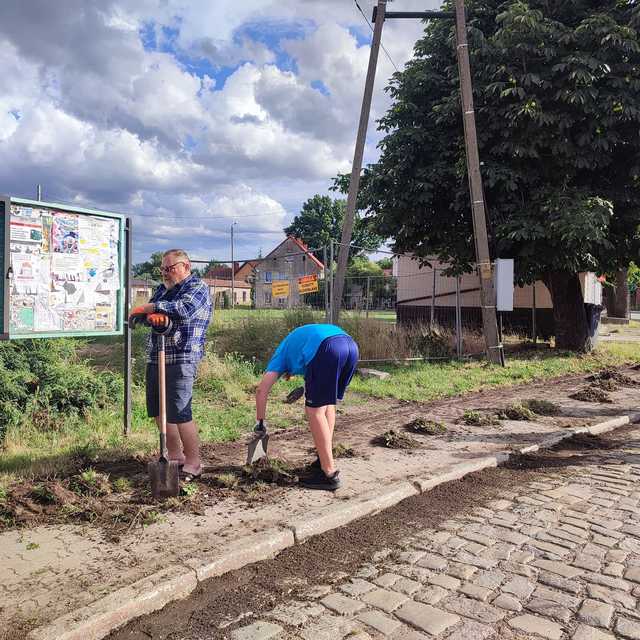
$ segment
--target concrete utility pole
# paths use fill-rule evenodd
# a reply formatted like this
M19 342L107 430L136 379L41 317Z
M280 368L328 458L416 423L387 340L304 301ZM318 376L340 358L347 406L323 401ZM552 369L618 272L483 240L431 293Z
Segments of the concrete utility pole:
M234 309L235 305L235 285L234 262L234 227L238 222L233 222L230 229L231 231L231 309Z
M332 322L337 323L339 319L346 272L353 229L363 156L369 119L378 57L380 48L383 24L384 24L387 0L378 0L375 12L375 23L362 104L346 207L345 217L343 223L341 242L339 248L336 272L332 294Z
M464 0L455 0L455 14L447 11L386 12L386 0L379 0L374 10L372 20L375 26L356 145L337 269L332 302L334 323L338 319L354 219L365 140L383 24L386 19L455 19L458 63L461 91L466 153L477 264L480 278L482 317L487 357L492 362L504 364L501 344L498 335L495 295L488 242L485 208L476 131L466 25Z
M488 360L498 364L503 364L502 346L498 334L496 311L496 299L488 241L485 206L478 148L468 47L464 0L456 0L456 31L458 62L461 91L466 153L477 265L480 279L480 290L483 330Z

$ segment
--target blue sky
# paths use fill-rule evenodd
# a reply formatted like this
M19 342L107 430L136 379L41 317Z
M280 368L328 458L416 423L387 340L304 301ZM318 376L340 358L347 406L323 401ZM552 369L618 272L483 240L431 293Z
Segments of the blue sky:
M124 212L132 216L135 225L134 250L137 261L156 251L179 245L200 258L229 258L229 226L236 221L237 256L248 257L267 251L283 238L282 231L309 196L327 192L334 175L349 170L370 46L371 30L350 0L188 0L61 0L36 6L16 0L5 0L0 8L0 139L2 192L32 198L37 183L43 184L45 198ZM398 67L407 61L423 27L415 21L389 21L382 40ZM394 68L384 54L380 59L372 119L379 118L389 106L383 89ZM434 1L400 0L393 7L409 10L436 8ZM370 125L366 159L376 158L377 131ZM363 11L370 17L374 0L361 0Z

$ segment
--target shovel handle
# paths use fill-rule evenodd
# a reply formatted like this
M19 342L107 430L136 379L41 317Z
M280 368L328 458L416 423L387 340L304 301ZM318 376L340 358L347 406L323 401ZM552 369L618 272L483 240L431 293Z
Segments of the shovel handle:
M168 454L166 440L167 425L166 402L166 370L165 347L165 339L164 335L157 335L158 353L158 371L159 393L159 406L160 428L160 457L168 460Z

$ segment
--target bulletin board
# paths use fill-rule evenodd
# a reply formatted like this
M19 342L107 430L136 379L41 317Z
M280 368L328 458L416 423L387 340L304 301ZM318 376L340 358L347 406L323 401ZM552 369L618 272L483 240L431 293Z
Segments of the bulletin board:
M125 282L125 217L119 214L47 202L0 196L2 267L4 276L0 292L2 327L0 337L7 339L71 336L119 335L123 333Z

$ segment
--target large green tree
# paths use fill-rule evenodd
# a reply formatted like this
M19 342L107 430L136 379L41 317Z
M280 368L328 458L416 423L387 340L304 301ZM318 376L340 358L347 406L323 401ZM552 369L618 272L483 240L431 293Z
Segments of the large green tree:
M479 146L488 209L490 244L493 257L515 258L517 279L522 283L542 278L552 294L558 347L586 350L590 345L578 272L592 270L600 273L626 267L640 249L640 39L640 7L633 0L468 0L469 35ZM394 250L424 257L436 255L463 271L472 269L474 251L453 25L450 21L431 21L415 48L415 57L388 87L394 104L379 123L384 133L379 162L365 170L361 205L367 207L380 235L394 239Z
M162 281L162 275L160 271L163 255L163 251L152 253L149 260L144 262L138 263L133 265L132 270L133 276L141 278L148 278L159 282Z
M284 229L285 233L301 239L310 247L314 249L328 247L331 239L339 243L341 239L342 228L346 206L345 200L322 196L317 194L303 204L301 212L297 215L289 226ZM350 252L351 257L376 250L382 240L362 218L357 213L352 238L353 247ZM318 258L322 259L322 251L316 253Z

